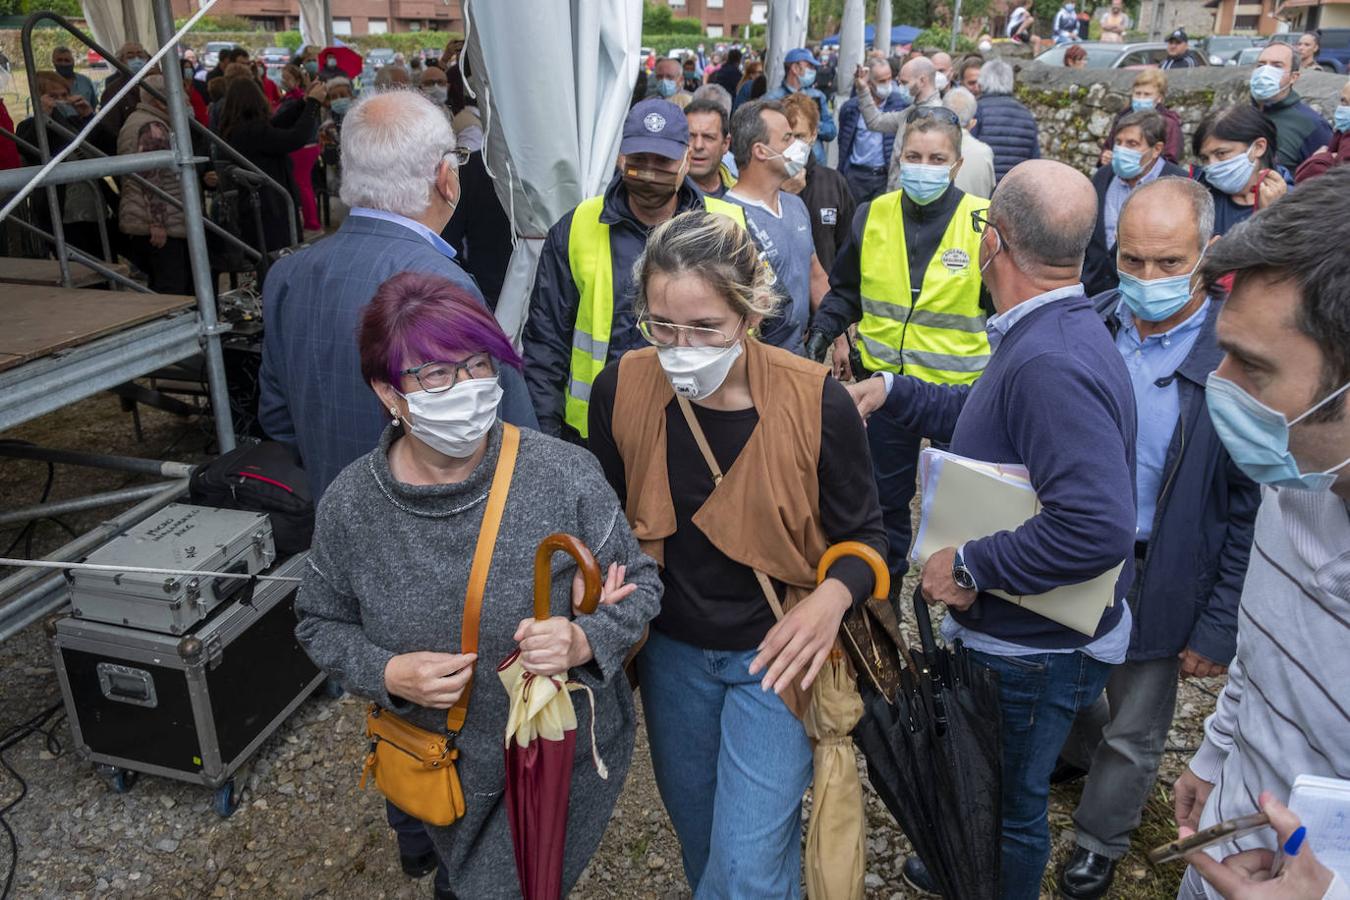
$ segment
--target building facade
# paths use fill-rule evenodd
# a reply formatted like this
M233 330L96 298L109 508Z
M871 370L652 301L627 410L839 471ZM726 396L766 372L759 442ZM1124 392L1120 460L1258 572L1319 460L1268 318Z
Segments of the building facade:
M464 25L460 0L331 0L334 30L337 35L365 35L395 32L445 31L463 32ZM220 0L211 11L212 17L235 16L249 19L261 30L298 30L300 11L298 0ZM175 17L186 17L197 10L196 0L173 0ZM725 0L729 4L737 0Z
M704 34L709 37L738 37L746 34L746 27L753 23L763 24L767 4L761 0L661 0L675 16L700 20L704 27Z

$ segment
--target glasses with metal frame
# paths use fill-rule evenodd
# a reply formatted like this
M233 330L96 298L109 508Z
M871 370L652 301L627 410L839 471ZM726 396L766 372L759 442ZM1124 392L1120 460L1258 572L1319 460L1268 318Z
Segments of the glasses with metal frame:
M740 325L745 319L740 319L729 335L717 329L681 325L652 319L645 315L638 319L637 326L640 333L650 344L660 348L667 348L677 346L726 348L735 342Z
M912 106L906 114L906 123L922 119L937 119L960 128L960 120L955 112L942 106Z
M472 152L466 148L458 146L447 150L442 154L442 158L451 157L454 161L457 167L461 167L466 164Z
M437 393L445 391L464 380L472 379L491 378L497 375L497 365L492 356L486 353L477 353L459 362L433 361L399 371L401 376L413 376L421 388L428 393Z

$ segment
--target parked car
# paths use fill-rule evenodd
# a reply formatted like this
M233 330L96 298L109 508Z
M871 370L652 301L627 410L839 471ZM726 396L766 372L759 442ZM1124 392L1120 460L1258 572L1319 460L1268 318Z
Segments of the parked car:
M206 43L202 57L202 64L208 69L213 69L218 65L220 54L224 51L238 46L235 42L229 41L215 41Z
M1167 45L1161 42L1117 43L1087 41L1075 43L1087 52L1086 63L1087 68L1120 68L1133 69L1158 67L1167 54ZM1035 61L1058 67L1064 66L1064 55L1070 43L1065 43L1048 49L1035 57ZM1188 51L1196 66L1204 66L1209 64L1205 54L1193 47Z
M108 68L108 63L97 51L89 50L86 55L86 66L89 68Z
M1199 43L1201 51L1205 54L1210 65L1235 65L1238 56L1242 50L1258 46L1261 42L1258 38L1251 36L1229 35L1213 35L1202 39Z
M276 65L285 65L290 61L291 53L287 48L279 47L266 47L258 54L258 58L265 64L269 66Z
M1317 61L1327 70L1343 74L1350 68L1350 28L1325 28L1319 29L1321 49ZM1261 49L1272 43L1296 44L1302 32L1296 31L1271 35L1269 40L1251 48L1251 53L1243 52L1237 65L1255 64Z
M366 69L377 70L386 65L393 63L396 54L392 48L374 48L366 56L364 61Z
M1255 65L1261 52L1264 49L1263 45L1242 49L1234 61L1234 65L1241 66Z

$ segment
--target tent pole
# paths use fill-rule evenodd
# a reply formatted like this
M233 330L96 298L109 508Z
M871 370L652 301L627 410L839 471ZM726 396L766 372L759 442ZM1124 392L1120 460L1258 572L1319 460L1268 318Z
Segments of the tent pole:
M215 420L218 450L223 454L235 448L235 438L215 304L215 291L203 224L202 201L192 149L191 131L188 122L188 107L181 78L167 76L164 80L167 106L174 137L173 148L178 160L189 256L201 322L210 397ZM170 0L153 0L155 23L159 41L166 45L173 40L175 32Z
M325 46L334 46L336 36L334 30L331 0L323 0L322 8L323 10L323 31L325 39Z

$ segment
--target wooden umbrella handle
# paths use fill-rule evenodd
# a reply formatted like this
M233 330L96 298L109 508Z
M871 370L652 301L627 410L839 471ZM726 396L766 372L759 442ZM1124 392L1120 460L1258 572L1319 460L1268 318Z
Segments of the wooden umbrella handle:
M567 533L556 533L543 538L536 552L534 566L534 619L541 621L550 617L551 601L551 560L554 553L565 552L575 560L583 576L585 588L580 608L583 613L590 614L597 608L602 590L602 579L599 566L593 555L581 540Z
M890 594L890 572L883 558L874 548L859 541L844 541L830 546L821 557L817 569L817 584L823 582L827 576L828 570L842 556L855 556L867 563L872 570L874 577L874 588L872 594L873 600L885 600Z

